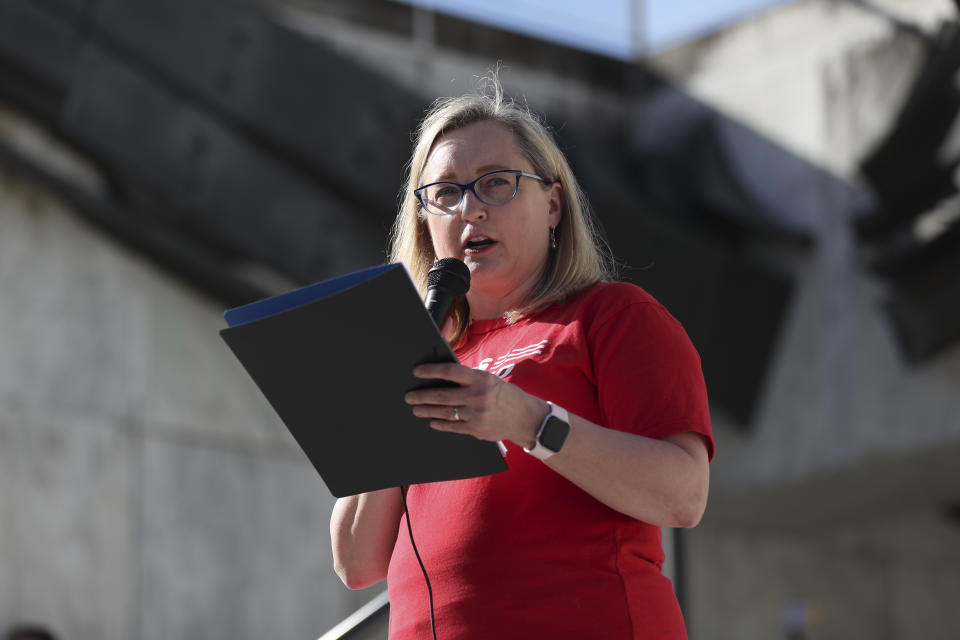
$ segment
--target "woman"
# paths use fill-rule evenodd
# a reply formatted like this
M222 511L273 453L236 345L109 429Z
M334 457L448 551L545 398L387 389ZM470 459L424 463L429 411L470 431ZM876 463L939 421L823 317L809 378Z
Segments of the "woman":
M449 380L459 386L412 391L405 397L415 415L429 419L431 427L504 443L509 471L483 478L411 486L406 496L413 537L432 587L431 597L409 535L399 488L339 499L330 522L336 571L349 588L363 588L387 577L391 606L390 639L430 638L432 598L438 638L686 638L682 617L669 581L661 575L660 527L695 527L705 508L713 443L699 358L679 324L650 296L634 285L608 281L607 261L577 182L552 137L530 112L505 99L495 79L492 93L437 101L419 128L392 244L392 259L405 262L424 291L427 272L436 259L456 256L471 268L471 287L447 334L461 364L420 365L415 376Z

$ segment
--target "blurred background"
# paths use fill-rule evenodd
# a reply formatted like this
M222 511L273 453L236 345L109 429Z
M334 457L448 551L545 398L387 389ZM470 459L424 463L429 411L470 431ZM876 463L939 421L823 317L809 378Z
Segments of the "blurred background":
M218 336L225 308L382 261L414 125L435 97L461 94L498 63L507 92L543 114L569 155L629 280L647 288L681 320L702 355L718 445L708 511L698 529L665 533L668 561L694 639L960 639L960 102L958 3L947 0L596 0L590 3L537 1L213 0L0 0L0 631L21 623L38 623L66 640L319 638L384 590L347 591L331 569L328 520L334 498ZM383 638L386 609L378 599L365 623L327 637Z

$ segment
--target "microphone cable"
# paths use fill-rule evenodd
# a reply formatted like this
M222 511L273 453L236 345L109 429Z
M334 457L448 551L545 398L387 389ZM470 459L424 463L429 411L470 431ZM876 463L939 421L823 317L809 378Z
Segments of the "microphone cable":
M437 259L427 275L427 294L425 302L426 309L438 330L442 329L444 323L456 302L466 294L470 286L470 271L463 261L452 257ZM410 541L425 580L428 592L432 638L437 640L432 586L415 542L406 498L407 486L401 486L400 488Z
M406 495L407 487L401 486L400 488L404 510L406 517L409 536L414 553L425 579L428 592L431 630L433 640L437 640L435 621L433 596L431 584L426 570L414 540L409 512L407 504Z

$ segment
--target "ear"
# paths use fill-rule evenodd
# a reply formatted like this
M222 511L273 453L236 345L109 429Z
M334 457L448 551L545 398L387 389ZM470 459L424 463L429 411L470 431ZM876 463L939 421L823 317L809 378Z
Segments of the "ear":
M550 187L547 194L549 203L548 216L549 226L554 228L559 225L563 215L564 206L564 193L562 184L559 182L554 182Z

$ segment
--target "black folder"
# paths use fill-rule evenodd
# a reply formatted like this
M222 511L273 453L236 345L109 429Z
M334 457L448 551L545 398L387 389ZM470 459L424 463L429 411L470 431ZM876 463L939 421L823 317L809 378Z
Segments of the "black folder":
M457 360L429 316L406 268L401 264L387 264L335 278L232 309L224 314L229 327L219 332L313 464L332 494L339 497L401 485L468 478L501 472L507 468L498 444L463 435L433 430L426 419L415 417L403 399L405 391L439 384L414 377L411 372L416 364Z

